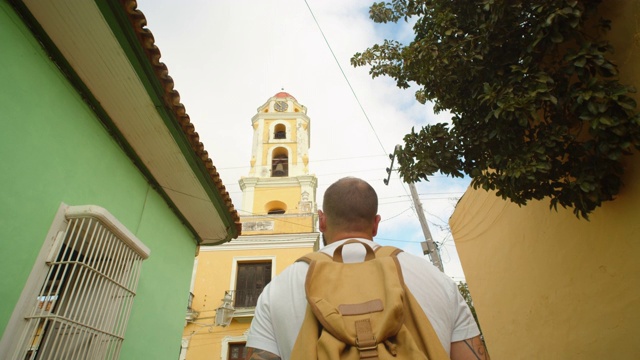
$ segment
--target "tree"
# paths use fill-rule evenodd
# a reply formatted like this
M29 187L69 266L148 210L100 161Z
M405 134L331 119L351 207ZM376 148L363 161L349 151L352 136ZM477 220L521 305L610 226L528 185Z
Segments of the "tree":
M466 282L458 282L457 286L460 293L467 304L470 310L479 329L481 329L480 326L475 309L474 307L472 298Z
M467 304L478 327L482 341L485 343L485 349L486 345L480 324L478 320L476 312L470 292L468 286L466 282L458 282L457 286L460 293Z
M436 112L447 110L452 114L451 124L440 123L412 131L404 137L404 149L398 154L399 172L406 182L425 180L436 172L455 177L471 176L473 187L496 191L497 195L521 205L532 199L550 198L550 207L572 207L576 216L585 218L604 201L613 200L622 187L623 157L640 148L640 116L636 111L636 103L629 94L634 88L620 83L616 66L608 59L613 47L601 37L611 25L610 21L598 18L597 10L600 0L409 0L394 0L389 3L374 3L370 9L370 18L379 24L417 17L414 40L406 46L390 39L354 55L350 62L356 67L368 65L373 78L383 75L391 76L400 88L408 88L412 82L419 86L415 97L422 103L432 100Z

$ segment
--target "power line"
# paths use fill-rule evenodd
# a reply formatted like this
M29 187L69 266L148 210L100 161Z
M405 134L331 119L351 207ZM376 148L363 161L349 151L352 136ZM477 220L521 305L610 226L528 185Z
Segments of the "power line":
M457 191L453 192L423 192L418 194L419 196L440 195L461 195L465 192L463 191ZM390 199L407 197L410 195L400 195L396 196L390 197L379 198L379 200L383 200Z
M383 222L388 221L392 219L396 218L408 211L412 210L412 208L410 207L395 215L385 219L384 218L379 222Z
M357 95L340 64L331 46L313 12L307 1L305 0L305 4L306 4L323 38L344 78L348 85L354 97L362 112L373 132L377 140L381 147L384 154L387 153L375 129L368 116Z
M460 197L436 197L422 198L421 196L420 201L427 200L456 200ZM379 203L379 205L388 205L395 204L399 203L412 202L411 198L406 200L400 200L396 201L384 202Z
M326 159L314 160L310 160L310 164L312 164L320 162L329 162L329 161L333 162L338 161L360 159L369 158L382 157L386 157L386 155L360 155L362 156L357 156L338 158ZM239 169L250 169L250 166L244 165L243 166L223 167L216 167L219 171Z

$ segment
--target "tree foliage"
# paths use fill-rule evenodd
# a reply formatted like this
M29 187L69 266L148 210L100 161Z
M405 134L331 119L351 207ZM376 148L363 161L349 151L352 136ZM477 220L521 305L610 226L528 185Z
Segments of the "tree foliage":
M640 117L636 111L636 103L630 95L634 88L620 83L616 66L607 57L613 49L601 36L611 25L609 21L599 18L597 10L600 0L394 0L389 3L374 3L370 9L370 18L378 23L395 22L415 17L415 39L406 46L394 40L386 40L354 55L351 61L354 66L369 66L373 78L383 75L391 76L400 88L408 88L413 82L419 86L415 97L422 103L432 100L436 112L446 110L452 114L451 123L426 126L405 136L403 149L398 155L401 176L408 182L418 181L438 172L454 177L471 176L473 187L496 191L497 195L521 205L532 199L550 198L551 207L572 207L575 214L585 218L604 201L612 200L620 190L623 171L622 158L640 147Z
M476 312L471 295L466 282L458 282L457 286L460 293L463 298L467 304L478 327L480 330L480 324L478 320Z

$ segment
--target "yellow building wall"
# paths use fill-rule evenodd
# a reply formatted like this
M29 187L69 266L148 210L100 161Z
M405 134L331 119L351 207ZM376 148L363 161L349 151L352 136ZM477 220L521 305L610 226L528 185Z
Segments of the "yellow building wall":
M256 187L254 194L254 205L252 210L254 214L266 214L267 212L265 205L273 201L279 201L284 203L287 205L286 214L294 213L298 213L298 204L301 199L301 190L300 186L288 186L286 187Z
M252 217L242 216L242 223L273 221L273 230L260 229L255 231L250 230L248 227L243 228L243 236L256 235L286 234L297 233L307 233L315 231L315 220L316 216L299 216L277 215L269 216L269 215L261 217Z
M450 220L451 229L488 348L493 359L640 359L640 277L640 154L627 158L624 187L616 200L607 202L590 216L590 221L577 219L569 209L550 210L548 200L531 202L522 208L482 190L467 189ZM640 88L640 1L606 1L604 17L612 19L613 30L608 35L616 50L615 59L620 68L622 81Z
M297 259L314 250L311 248L301 248L277 249L228 250L218 251L208 251L202 248L197 258L197 274L194 286L192 308L199 312L198 318L192 323L187 324L182 337L190 339L186 359L191 360L203 360L220 359L224 337L240 337L248 330L251 318L245 318L239 322L236 317L228 327L221 327L213 326L215 319L215 309L221 305L225 291L232 288L232 271L234 259L244 259L258 257L274 257L273 262L276 276Z

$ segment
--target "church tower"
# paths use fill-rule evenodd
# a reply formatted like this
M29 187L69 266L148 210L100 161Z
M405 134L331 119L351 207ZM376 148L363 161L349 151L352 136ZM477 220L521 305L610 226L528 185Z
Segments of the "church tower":
M212 357L234 360L245 358L247 332L253 317L258 297L266 285L289 265L301 257L319 248L320 234L316 229L317 213L316 197L317 181L315 175L309 175L310 120L307 114L307 109L288 93L278 92L259 108L251 120L253 133L251 166L247 177L238 180L243 193L241 220L243 227L241 236L226 243L214 246L202 246L196 259L189 306L185 319L186 323L183 335L180 359L208 359ZM223 314L230 310L234 311L231 317Z
M253 134L251 165L248 177L244 177L239 181L243 194L242 209L243 236L259 233L305 233L314 232L317 216L316 196L317 178L308 171L310 140L310 119L307 115L307 109L291 95L285 92L279 92L258 108L251 121Z

